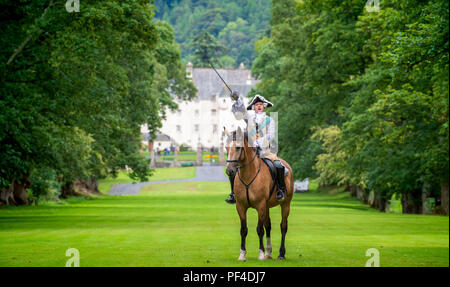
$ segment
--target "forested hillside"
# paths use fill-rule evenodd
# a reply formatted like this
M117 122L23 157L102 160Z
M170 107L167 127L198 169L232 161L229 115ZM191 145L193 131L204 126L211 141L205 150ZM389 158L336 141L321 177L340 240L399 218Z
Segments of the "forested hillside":
M156 17L170 23L174 28L176 40L180 45L181 49L182 60L184 64L193 60L194 49L193 44L195 37L205 31L209 32L215 39L227 49L226 53L220 58L219 65L223 67L238 67L241 62L250 67L255 57L254 46L254 42L270 32L269 28L271 0L224 0L220 1L212 0L156 0L155 4L157 8Z

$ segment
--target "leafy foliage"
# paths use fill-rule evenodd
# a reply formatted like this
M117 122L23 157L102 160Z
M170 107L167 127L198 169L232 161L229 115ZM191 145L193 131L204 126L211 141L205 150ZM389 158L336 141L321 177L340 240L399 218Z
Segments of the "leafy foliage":
M155 4L157 8L156 17L170 23L174 28L177 41L181 47L182 60L185 64L189 61L194 62L198 59L195 53L196 49L194 43L196 38L203 34L205 31L212 35L221 45L227 48L227 54L217 63L222 67L238 67L242 62L246 66L251 66L255 56L254 47L255 41L259 39L266 34L270 29L269 21L271 4L269 0L251 0L247 1L239 0L222 1L210 0L156 0Z
M198 67L209 67L209 63L215 63L219 62L220 57L226 52L226 48L219 44L211 34L206 31L201 32L194 40L192 44L194 49L193 64Z
M322 184L334 184L357 185L375 192L375 198L389 198L395 193L421 200L422 189L427 186L443 186L442 201L448 200L448 174L449 170L448 139L448 1L422 1L406 0L382 1L380 11L375 13L366 12L364 1L335 1L331 0L305 1L284 0L273 2L271 36L256 42L257 57L252 70L262 81L258 86L258 92L271 98L280 114L279 125L280 150L282 156L292 163L296 177L318 176Z
M126 164L134 170L133 176L145 180L151 173L148 160L141 156L136 156L141 145L140 125L147 123L151 132L160 127L165 108L177 108L169 91L182 99L190 99L195 93L195 87L184 75L185 69L180 60L179 48L174 39L172 28L166 23L154 20L153 7L145 0L121 1L109 0L84 3L79 13L68 13L63 5L54 1L22 2L19 6L6 1L1 2L3 16L1 36L0 81L2 87L0 101L0 139L2 168L0 172L1 187L7 187L14 180L30 174L35 170L53 169L62 183L102 178L115 173Z

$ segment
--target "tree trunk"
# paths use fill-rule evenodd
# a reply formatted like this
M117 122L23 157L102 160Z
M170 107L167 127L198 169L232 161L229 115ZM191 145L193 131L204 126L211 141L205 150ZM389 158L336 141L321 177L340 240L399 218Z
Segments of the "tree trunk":
M16 205L21 205L25 204L28 205L29 203L26 192L26 189L30 187L29 175L25 175L20 181L14 181L13 186L13 192L14 200L16 203Z
M77 188L78 193L84 194L91 193L95 193L99 194L100 192L98 188L98 183L97 179L93 178L92 178L88 180L79 180L75 181L75 185Z
M446 215L450 214L449 213L449 184L448 180L441 181L441 185L440 183L441 189L441 205Z
M380 211L385 212L388 208L388 201L385 196L380 193L381 192L374 191L374 197L371 204L371 207Z
M357 187L358 186L353 185L349 186L349 188L350 196L355 197L357 197Z
M422 214L423 210L422 197L422 189L415 189L415 190L402 194L402 212L408 214Z
M98 193L99 194L100 192L98 188L98 180L95 178L91 178L89 181L89 188L90 192L94 193Z
M362 201L364 204L368 204L369 202L370 191L366 189L361 190L363 191L363 197Z
M16 205L16 203L14 199L13 190L15 180L13 180L8 188L2 188L0 191L0 205Z
M391 212L390 207L391 207L391 203L390 199L386 199L385 203L385 207L384 212L389 213Z
M61 197L64 198L68 198L68 196L73 195L75 194L74 190L74 186L73 182L65 182L61 187Z
M388 205L389 201L387 197L384 195L379 194L381 195L378 198L378 210L384 212L386 212L388 209Z
M421 194L422 202L422 213L425 214L432 214L434 210L434 205L433 207L430 203L430 185L426 183L424 183L422 189L422 196Z
M364 198L363 193L363 189L359 186L357 186L356 189L357 195L357 199L361 201L363 201L363 196Z
M375 209L378 209L379 207L379 200L380 196L379 192L375 191L373 193L373 198L371 202L369 202L371 207Z

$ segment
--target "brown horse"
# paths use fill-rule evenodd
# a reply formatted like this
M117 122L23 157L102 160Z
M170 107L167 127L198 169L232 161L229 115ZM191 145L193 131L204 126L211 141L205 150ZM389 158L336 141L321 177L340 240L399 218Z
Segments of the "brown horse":
M236 208L240 218L241 224L240 235L241 233L241 248L238 260L242 261L246 261L246 253L245 242L248 230L246 216L248 208L255 208L258 213L257 233L259 237L259 260L271 258L272 247L270 237L271 233L271 223L269 213L269 209L278 205L281 205L282 220L280 225L282 238L278 259L285 259L285 238L288 226L288 218L290 210L290 203L293 196L293 179L292 170L288 163L280 159L285 167L289 170L289 174L285 178L286 191L285 198L282 202L277 201L274 192L271 193L272 187L276 190L269 169L256 154L255 150L249 146L246 134L239 128L237 132L233 132L233 137L228 139L227 150L228 157L227 162L227 174L237 173L234 182L234 188L236 203ZM263 245L264 227L266 231L267 247L266 253Z

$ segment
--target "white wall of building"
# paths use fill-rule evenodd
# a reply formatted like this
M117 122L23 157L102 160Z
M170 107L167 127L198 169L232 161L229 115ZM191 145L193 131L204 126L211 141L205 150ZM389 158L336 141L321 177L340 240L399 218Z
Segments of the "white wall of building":
M192 79L198 90L196 98L191 101L183 101L175 100L179 107L177 111L166 110L166 118L162 123L162 127L159 132L167 135L178 145L185 144L195 151L199 143L205 148L218 147L220 146L224 126L230 131L236 130L238 127L245 128L245 123L243 120L237 121L234 117L231 111L232 101L229 96L225 96L224 85L212 69L200 68L194 69L190 62L186 68L188 77ZM258 81L252 78L250 70L245 70L242 64L239 69L219 69L218 71L230 86L237 85L244 88L243 93L247 93ZM149 133L145 125L141 127L141 133ZM243 94L246 105L249 101Z
M196 150L199 140L203 147L219 147L224 126L231 131L237 129L238 125L245 129L245 121L236 121L231 111L232 102L230 98L220 98L216 96L213 100L195 100L191 102L177 102L179 106L178 111L172 112L167 110L167 116L160 131L165 134L169 135L178 145L185 144ZM247 103L247 99L243 100Z

